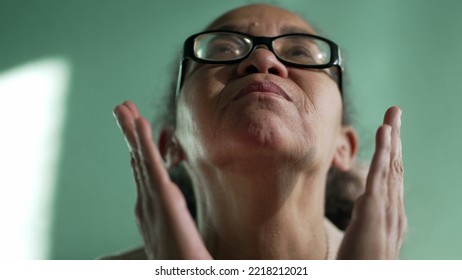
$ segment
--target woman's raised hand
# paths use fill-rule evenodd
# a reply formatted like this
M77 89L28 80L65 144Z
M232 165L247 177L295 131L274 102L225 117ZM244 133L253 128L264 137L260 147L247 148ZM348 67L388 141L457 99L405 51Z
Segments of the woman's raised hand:
M188 210L185 199L178 186L171 181L160 154L152 138L152 132L149 122L139 114L138 109L132 101L125 101L124 103L115 107L114 114L130 149L131 163L137 189L137 198L135 211L138 227L144 241L146 254L151 259L210 259L211 257L204 244L193 220Z
M403 175L402 150L400 137L401 111L398 107L391 107L385 114L383 125L379 127L376 136L376 147L367 178L365 193L358 198L354 208L352 219L347 229L338 255L338 259L398 259L407 226L407 220L404 207L403 196Z

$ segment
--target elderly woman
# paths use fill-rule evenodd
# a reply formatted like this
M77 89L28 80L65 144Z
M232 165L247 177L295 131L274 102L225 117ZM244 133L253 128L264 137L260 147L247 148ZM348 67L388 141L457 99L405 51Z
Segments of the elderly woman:
M406 227L403 199L403 175L400 136L400 108L392 107L385 113L384 122L376 132L376 147L366 182L365 192L356 201L352 219L344 234L326 219L324 206L328 173L331 169L346 171L353 167L358 148L357 133L345 120L340 51L335 43L319 36L311 26L296 14L274 6L258 4L246 6L227 12L208 26L206 31L189 37L186 41L175 101L174 121L161 130L158 145L154 144L149 122L142 117L133 103L128 100L115 108L114 113L129 145L134 176L137 188L136 215L139 228L144 241L144 258L157 259L393 259L398 257ZM167 169L182 163L193 183L197 207L196 223L192 217L180 189L169 177Z

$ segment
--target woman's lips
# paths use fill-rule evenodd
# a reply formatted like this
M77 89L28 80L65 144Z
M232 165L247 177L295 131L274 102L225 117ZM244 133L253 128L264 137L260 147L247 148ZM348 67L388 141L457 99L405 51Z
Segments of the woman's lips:
M274 83L269 81L255 81L250 83L241 90L238 93L233 99L234 101L237 100L246 95L255 92L262 93L275 94L280 96L284 98L289 101L293 101L292 100L288 94L281 87Z

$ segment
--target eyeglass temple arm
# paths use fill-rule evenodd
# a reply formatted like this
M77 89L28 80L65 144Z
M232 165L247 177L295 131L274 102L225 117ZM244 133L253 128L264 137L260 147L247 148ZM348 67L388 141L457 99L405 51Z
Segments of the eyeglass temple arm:
M179 95L181 88L183 80L183 71L185 62L185 58L184 60L183 58L179 64L178 71L178 76L175 91L175 99L177 99Z

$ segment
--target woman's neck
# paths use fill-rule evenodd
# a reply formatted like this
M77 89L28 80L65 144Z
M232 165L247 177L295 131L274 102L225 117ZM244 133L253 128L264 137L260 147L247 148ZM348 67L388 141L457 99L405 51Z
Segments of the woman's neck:
M260 161L256 167L250 163L232 166L219 170L213 170L201 177L208 181L195 182L198 202L198 223L200 231L212 256L219 259L325 259L327 252L327 239L324 224L324 191L326 174L313 175L313 170L302 172L295 166L277 164L277 161Z

